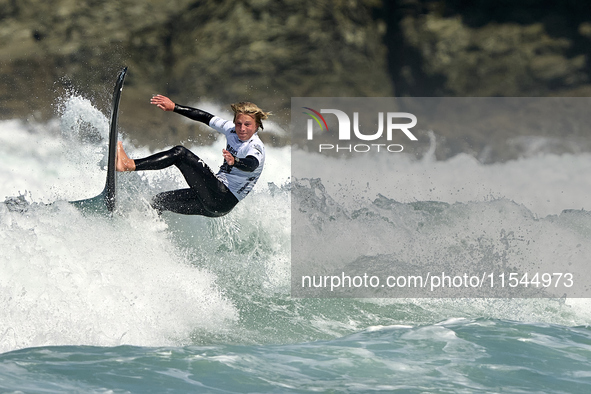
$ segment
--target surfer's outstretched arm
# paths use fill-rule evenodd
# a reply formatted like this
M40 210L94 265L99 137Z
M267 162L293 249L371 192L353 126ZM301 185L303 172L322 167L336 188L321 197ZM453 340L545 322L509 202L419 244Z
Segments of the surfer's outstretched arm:
M135 171L136 168L134 160L128 157L128 156L124 150L121 141L119 141L117 147L116 170L120 172L129 171Z
M156 95L151 98L151 103L164 110L165 111L173 111L189 118L196 121L199 121L207 125L209 125L210 120L215 116L205 111L194 108L180 105L176 104L171 100L167 97L160 95Z

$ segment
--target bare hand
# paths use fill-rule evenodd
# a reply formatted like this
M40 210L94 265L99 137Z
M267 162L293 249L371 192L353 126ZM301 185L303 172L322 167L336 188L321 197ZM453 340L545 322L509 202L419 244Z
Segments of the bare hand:
M155 105L165 111L173 111L175 107L175 103L167 97L158 94L152 97L150 103Z
M223 156L228 165L232 166L235 162L234 156L228 151L225 149L223 149L222 152L223 152Z

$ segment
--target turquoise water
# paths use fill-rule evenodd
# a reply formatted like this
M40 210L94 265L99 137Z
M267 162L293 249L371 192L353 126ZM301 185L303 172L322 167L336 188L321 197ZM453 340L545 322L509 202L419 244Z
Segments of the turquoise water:
M0 207L0 392L51 393L76 392L153 393L168 392L377 392L444 393L500 392L587 393L591 387L591 301L587 299L307 299L290 297L291 249L290 218L290 148L268 148L267 167L254 192L229 215L216 220L166 214L159 218L148 206L153 194L183 185L176 171L124 174L119 177L119 209L112 218L83 214L65 201L91 197L102 190L104 179L104 147L84 137L84 133L106 134L106 120L86 99L68 98L60 118L43 126L16 121L0 123L0 200L21 195ZM375 173L361 164L351 167L359 173L360 185L341 185L322 180L326 196L345 192L358 193L365 215L350 215L351 207L339 207L343 214L323 223L323 237L374 232L377 240L386 240L402 264L413 259L443 258L463 264L500 259L509 262L555 261L558 267L590 256L591 216L585 206L591 187L585 169L591 167L591 155L544 155L485 166L465 155L441 162L400 158L392 175L394 188L383 187L372 194ZM211 147L193 146L189 145L214 167L221 161L221 140ZM347 263L374 256L365 251L343 248L330 257ZM376 203L377 193L403 204L389 210ZM336 165L334 158L305 157L313 165ZM132 157L144 155L149 149L125 142ZM416 174L430 173L428 184L416 183ZM387 252L374 246L376 257ZM316 221L325 212L311 212ZM431 206L425 201L446 202Z
M0 387L31 392L293 392L440 392L444 393L511 392L582 393L591 390L591 373L589 367L591 333L588 328L526 323L484 319L456 319L433 325L376 327L331 340L279 345L219 345L156 348L123 346L109 347L66 346L33 348L7 353L0 356Z

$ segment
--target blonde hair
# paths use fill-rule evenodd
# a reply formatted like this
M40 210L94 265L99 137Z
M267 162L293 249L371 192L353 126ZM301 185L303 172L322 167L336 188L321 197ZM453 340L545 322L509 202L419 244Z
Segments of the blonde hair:
M234 113L234 123L236 120L236 116L239 114L245 114L251 116L255 121L257 125L260 129L264 129L262 124L262 120L266 120L271 113L270 112L266 112L259 108L256 104L249 102L240 102L238 103L231 104L231 107Z

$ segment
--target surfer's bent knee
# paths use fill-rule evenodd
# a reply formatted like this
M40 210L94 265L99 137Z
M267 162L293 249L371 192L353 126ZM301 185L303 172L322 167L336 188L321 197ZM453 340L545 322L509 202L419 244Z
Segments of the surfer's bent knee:
M187 156L187 153L191 151L190 150L181 145L178 145L171 149L173 155L180 158L183 157Z

